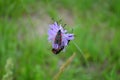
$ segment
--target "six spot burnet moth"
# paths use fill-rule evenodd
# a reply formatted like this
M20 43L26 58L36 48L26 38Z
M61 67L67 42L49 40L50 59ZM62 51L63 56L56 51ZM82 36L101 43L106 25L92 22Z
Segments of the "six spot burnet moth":
M59 54L64 48L63 44L61 47L62 40L62 36L61 31L60 29L57 33L57 34L54 41L55 44L58 44L58 48L56 49L52 48L52 52L55 54ZM69 39L67 44L71 41Z
M52 51L54 54L57 54L61 52L64 48L64 46L61 46L62 41L62 37L61 30L59 30L56 35L54 40L54 44L58 44L58 48L56 49L53 48Z
M69 34L65 32L67 31L63 29L61 25L59 27L58 23L55 22L52 27L52 31L54 31L53 28L57 28L55 30L57 31L53 40L53 44L56 44L57 46L57 48L52 47L54 48L52 48L52 52L55 54L59 54L65 47L66 46L67 46L70 41L70 40L74 39L74 35L73 34ZM64 40L63 38L64 36Z

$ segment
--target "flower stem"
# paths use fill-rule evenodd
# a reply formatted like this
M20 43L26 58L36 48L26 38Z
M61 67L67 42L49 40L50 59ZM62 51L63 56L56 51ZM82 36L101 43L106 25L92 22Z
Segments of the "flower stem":
M84 59L86 66L89 67L89 64L82 51L78 45L77 46L76 42L73 41L73 43L78 50L80 52Z

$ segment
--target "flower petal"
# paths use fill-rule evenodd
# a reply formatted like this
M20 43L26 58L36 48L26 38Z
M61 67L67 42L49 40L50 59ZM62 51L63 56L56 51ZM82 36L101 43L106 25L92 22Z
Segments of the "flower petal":
M58 44L54 44L53 42L52 46L54 49L58 49L59 45L58 47Z
M66 39L69 40L73 40L74 38L74 34L65 34Z

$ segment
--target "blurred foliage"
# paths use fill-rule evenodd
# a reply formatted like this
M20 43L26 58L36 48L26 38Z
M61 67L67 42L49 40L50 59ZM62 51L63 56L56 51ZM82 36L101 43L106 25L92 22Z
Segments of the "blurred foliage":
M37 0L10 0L4 1L6 0L0 0L0 16L4 17L8 16L6 17L17 17L21 16L21 15L26 13L25 9L24 9L23 5L26 5L26 7L30 7L28 6L33 4L31 3L33 3Z
M120 27L119 29L120 21L120 4L119 6L120 0L65 0L12 0L0 0L0 78L1 80L5 73L4 67L6 64L6 60L10 57L12 57L14 61L13 79L18 80L49 80L53 79L53 76L57 73L59 68L62 63L67 60L67 59L72 53L76 52L76 56L71 65L67 68L66 69L62 75L61 74L60 80L80 80L78 79L85 80L120 80L120 49L119 51L120 43ZM35 28L34 30L33 27L27 26L23 23L19 22L18 18L23 18L24 21L24 15L30 15L30 16L26 16L30 19L32 13L36 13L36 10L39 10L40 7L40 11L45 10L45 13L51 17L56 18L54 19L59 19L59 9L65 9L69 11L74 16L74 20L75 26L73 27L74 31L73 31L76 36L74 40L81 49L90 66L86 68L84 60L81 54L77 48L75 46L72 41L70 43L66 50L66 52L62 52L58 55L56 55L52 54L50 49L51 47L47 40L47 36L45 35L41 37L38 36L40 35L35 34L31 34L31 32L35 32Z

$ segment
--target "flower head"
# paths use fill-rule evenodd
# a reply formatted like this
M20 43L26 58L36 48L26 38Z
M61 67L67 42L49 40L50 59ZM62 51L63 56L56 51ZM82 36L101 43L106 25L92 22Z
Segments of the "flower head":
M59 26L57 22L54 22L54 24L49 25L50 29L49 27L48 34L48 39L51 43L52 41L53 53L57 53L56 54L60 52L62 50L68 45L69 41L74 39L74 34L67 33L67 30L64 29L61 25L61 23Z

